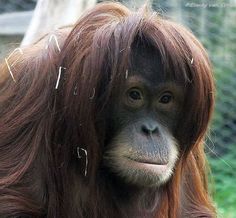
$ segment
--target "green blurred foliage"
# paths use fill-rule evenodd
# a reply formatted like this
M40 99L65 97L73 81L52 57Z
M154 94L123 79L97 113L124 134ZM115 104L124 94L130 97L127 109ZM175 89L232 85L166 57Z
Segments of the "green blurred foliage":
M217 207L218 213L218 217L227 218L235 218L236 216L236 144L232 144L229 149L229 152L223 156L219 157L214 157L216 158L208 157L211 169L214 182L214 184L211 184L214 193L213 197Z

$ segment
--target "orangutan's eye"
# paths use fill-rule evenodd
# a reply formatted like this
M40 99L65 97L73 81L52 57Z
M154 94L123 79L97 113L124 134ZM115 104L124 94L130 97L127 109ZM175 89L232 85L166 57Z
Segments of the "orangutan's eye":
M171 102L173 99L173 97L171 93L164 93L159 100L159 102L163 104L167 104Z

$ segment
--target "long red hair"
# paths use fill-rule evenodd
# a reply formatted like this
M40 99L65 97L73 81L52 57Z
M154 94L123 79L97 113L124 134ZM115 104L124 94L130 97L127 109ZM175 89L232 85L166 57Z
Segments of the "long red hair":
M124 81L130 58L132 45L138 39L144 40L159 51L166 74L174 79L182 82L186 91L183 108L175 135L181 147L181 155L172 178L158 191L160 203L155 210L152 217L215 217L215 210L210 199L207 184L207 168L203 145L204 138L212 112L214 101L214 88L211 67L206 51L190 31L175 23L164 19L144 7L137 12L132 12L123 5L116 3L101 3L84 14L72 29L64 29L56 31L33 45L22 49L22 53L15 51L0 67L0 216L6 217L10 216L59 217L125 217L125 210L112 194L105 180L99 177L99 167L101 163L105 137L105 127L97 126L97 120L104 116L104 111L112 95L119 91L119 87ZM79 145L87 150L89 159L87 177L83 173L84 165L76 160L76 149ZM55 41L47 39L53 35Z

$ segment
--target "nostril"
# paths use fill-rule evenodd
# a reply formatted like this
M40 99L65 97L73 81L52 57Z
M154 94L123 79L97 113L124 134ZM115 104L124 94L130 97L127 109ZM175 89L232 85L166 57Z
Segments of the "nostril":
M145 135L149 135L150 134L150 130L144 125L142 125L141 129L143 134L144 132Z
M147 135L158 133L158 127L155 125L156 126L152 125L147 125L143 124L141 127L142 134L143 132L146 136Z

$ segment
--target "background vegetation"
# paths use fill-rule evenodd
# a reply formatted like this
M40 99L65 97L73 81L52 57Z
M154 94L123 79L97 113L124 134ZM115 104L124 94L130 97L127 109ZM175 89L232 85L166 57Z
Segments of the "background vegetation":
M229 152L221 157L215 158L209 157L209 160L211 168L214 181L214 184L212 184L214 192L214 198L218 211L219 217L228 218L235 218L236 216L236 175L235 171L236 167L236 151L235 147L236 143L235 145L230 146L230 152Z

